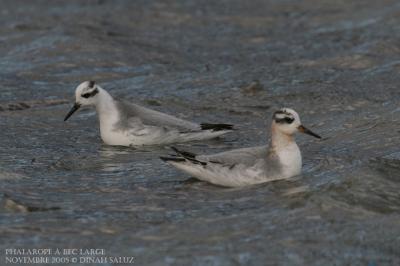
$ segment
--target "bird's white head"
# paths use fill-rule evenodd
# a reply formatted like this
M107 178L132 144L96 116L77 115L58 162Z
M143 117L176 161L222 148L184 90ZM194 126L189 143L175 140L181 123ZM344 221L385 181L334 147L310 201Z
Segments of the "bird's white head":
M308 134L317 138L321 138L320 136L314 133L310 130L303 126L300 120L300 118L297 112L292 109L288 108L282 108L274 113L273 118L273 127L280 132L286 135L290 136L294 134L299 131L303 133Z
M91 106L96 105L99 100L99 94L101 93L102 89L97 85L96 85L95 81L85 81L78 86L75 91L75 103L69 112L66 116L64 120L65 121L76 111L82 106Z
M99 88L95 81L86 81L77 86L77 87L75 91L75 96L76 98L75 103L77 103L81 105L82 106L88 106L95 105L98 99L99 93Z

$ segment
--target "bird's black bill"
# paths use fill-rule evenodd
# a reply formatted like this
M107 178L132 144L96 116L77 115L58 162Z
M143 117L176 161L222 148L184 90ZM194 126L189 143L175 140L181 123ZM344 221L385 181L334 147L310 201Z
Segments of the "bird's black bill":
M299 131L306 134L310 135L317 138L322 139L320 138L322 137L317 134L313 132L305 127L301 125L298 128Z
M75 103L71 109L65 117L64 120L65 121L75 112L80 108L80 104L76 103Z

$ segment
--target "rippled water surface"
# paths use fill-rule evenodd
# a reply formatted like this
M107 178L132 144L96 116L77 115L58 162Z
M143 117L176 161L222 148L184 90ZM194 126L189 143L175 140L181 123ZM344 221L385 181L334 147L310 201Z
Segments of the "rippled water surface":
M0 185L0 248L22 248L46 247L103 248L112 256L134 256L137 265L400 265L400 13L399 1L292 1L30 1L18 2L1 0L0 5ZM303 175L294 178L241 189L223 188L192 180L186 175L163 163L158 157L169 153L168 148L158 147L138 149L106 146L101 143L95 110L82 110L66 123L62 121L72 102L75 86L88 79L97 81L113 95L194 121L234 123L240 130L219 140L181 145L185 149L203 154L266 143L272 111L282 106L292 107L300 113L303 123L324 137L321 141L301 135L297 137L304 159Z

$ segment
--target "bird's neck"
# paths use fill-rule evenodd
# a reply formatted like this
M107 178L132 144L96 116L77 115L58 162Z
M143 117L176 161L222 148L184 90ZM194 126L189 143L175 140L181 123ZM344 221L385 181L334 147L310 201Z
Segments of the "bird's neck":
M99 96L100 96L98 101L96 105L96 109L99 117L100 123L100 125L107 123L113 123L117 122L118 118L118 112L115 101L109 93L101 88L99 88L100 91Z
M293 136L284 133L280 131L274 126L272 126L271 133L270 153L274 154L278 157L281 164L284 170L284 175L290 177L298 174L301 172L302 160L301 154L300 150L295 141Z
M271 129L271 136L270 149L275 152L276 152L285 148L288 146L296 145L295 141L293 136L291 135L286 134L278 130L276 126L274 124Z

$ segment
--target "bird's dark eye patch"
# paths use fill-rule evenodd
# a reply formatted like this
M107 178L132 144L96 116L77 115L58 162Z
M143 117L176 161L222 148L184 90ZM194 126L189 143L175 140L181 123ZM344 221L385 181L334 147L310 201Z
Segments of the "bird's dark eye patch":
M97 88L92 91L87 93L82 94L81 96L84 98L89 98L94 96L99 92Z
M293 115L285 110L278 110L273 114L273 118L277 124L278 123L283 124L283 123L287 124L291 124L295 119L294 119Z
M293 119L295 118L286 116L282 118L275 117L275 122L283 124L282 123L292 124L291 123L295 120Z
M294 120L294 118L289 117L285 117L285 119L284 119L286 123L291 124Z

